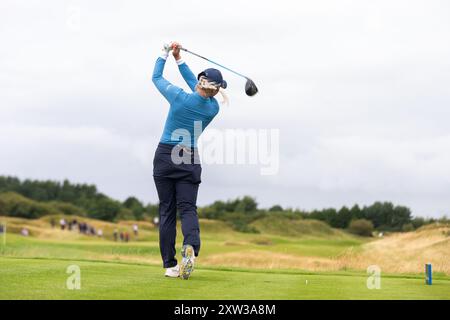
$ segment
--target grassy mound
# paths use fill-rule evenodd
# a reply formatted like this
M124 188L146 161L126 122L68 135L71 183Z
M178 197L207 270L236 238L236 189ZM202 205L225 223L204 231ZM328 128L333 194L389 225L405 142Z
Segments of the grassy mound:
M290 219L286 217L274 216L267 216L252 223L251 226L255 227L259 231L264 234L282 235L283 236L299 237L306 236L319 237L342 236L344 233L332 228L325 223L317 220L312 220Z
M251 226L261 231L256 234L237 232L225 222L214 220L200 220L202 241L201 265L211 267L232 267L270 269L289 269L319 271L366 270L369 265L376 264L385 272L422 274L424 263L432 262L435 273L450 274L450 227L442 224L426 226L416 231L404 233L393 233L381 238L362 238L334 229L319 221L291 219L281 216L273 215L254 221ZM136 262L160 266L161 260L159 251L158 228L146 221L121 221L114 223L80 217L76 217L78 221L83 221L104 232L103 238L80 234L78 230L62 231L58 226L60 215L33 220L0 216L0 221L7 224L7 236L0 236L0 257L42 258ZM130 233L130 243L113 242L112 232L116 229ZM178 223L177 251L181 248L182 240L181 224ZM139 236L135 237L132 232L132 226L135 222L139 225ZM26 228L31 232L29 237L20 236L21 228ZM57 226L51 229L50 221L53 217Z
M380 266L382 270L388 270L392 272L399 273L418 271L422 271L425 263L432 263L434 272L442 272L446 274L450 274L450 226L442 224L433 224L421 228L415 231L403 233L394 233L366 244L361 247L361 252L355 253L349 252L341 257L341 263L352 268L361 269L367 266L367 261Z

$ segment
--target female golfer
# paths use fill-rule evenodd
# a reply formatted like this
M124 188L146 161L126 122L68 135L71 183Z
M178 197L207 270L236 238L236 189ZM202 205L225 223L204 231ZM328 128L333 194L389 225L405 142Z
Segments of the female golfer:
M159 198L159 206L160 224L159 229L160 249L166 276L188 279L193 271L195 257L199 255L200 245L200 234L196 202L199 185L201 181L201 167L198 154L197 143L200 134L209 124L219 111L219 105L214 96L220 91L226 102L226 97L222 90L228 86L218 69L206 69L196 77L181 58L180 53L180 44L174 43L164 47L162 55L157 59L152 78L153 82L162 95L166 98L170 105L163 133L155 153L153 174ZM188 93L163 78L163 69L171 49L182 76L193 93ZM182 261L181 265L177 264L175 244L176 240L176 218L177 208L180 215L183 236Z

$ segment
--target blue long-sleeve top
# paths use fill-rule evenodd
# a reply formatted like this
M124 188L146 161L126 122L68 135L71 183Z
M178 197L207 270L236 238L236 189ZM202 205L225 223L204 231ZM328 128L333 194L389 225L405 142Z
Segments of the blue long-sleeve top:
M183 89L172 84L162 76L166 60L160 56L156 62L153 73L152 80L155 85L162 95L166 98L170 105L162 136L160 142L174 145L179 144L190 147L197 147L197 141L200 135L218 113L219 111L219 105L216 99L212 97L208 98L203 97L194 90L197 84L197 79L185 62L178 63L179 71L193 93L186 93Z

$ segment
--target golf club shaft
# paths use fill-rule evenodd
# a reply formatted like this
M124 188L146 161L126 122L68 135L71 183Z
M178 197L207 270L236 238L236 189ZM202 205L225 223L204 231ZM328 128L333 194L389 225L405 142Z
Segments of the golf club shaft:
M185 48L179 48L182 50L198 57L216 65L229 71L233 73L246 79L250 79L244 75L241 74L224 66L207 58L200 55L189 50Z

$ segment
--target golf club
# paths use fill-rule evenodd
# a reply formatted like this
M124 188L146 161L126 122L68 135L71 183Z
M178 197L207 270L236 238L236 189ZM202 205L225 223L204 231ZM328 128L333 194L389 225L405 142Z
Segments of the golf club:
M227 70L233 73L246 79L247 80L245 86L245 91L248 96L254 96L258 91L258 89L253 81L249 78L248 77L228 68L220 64L200 55L189 50L185 48L181 47L180 49L191 54L196 56L209 62Z

